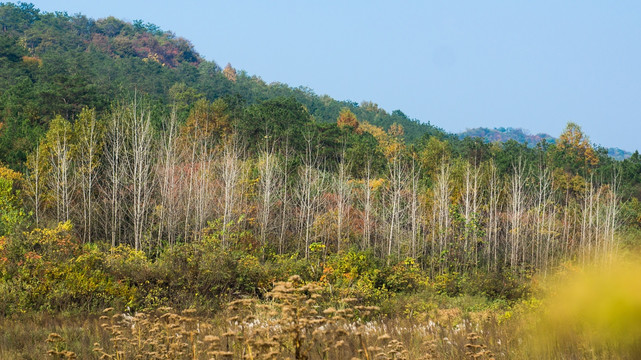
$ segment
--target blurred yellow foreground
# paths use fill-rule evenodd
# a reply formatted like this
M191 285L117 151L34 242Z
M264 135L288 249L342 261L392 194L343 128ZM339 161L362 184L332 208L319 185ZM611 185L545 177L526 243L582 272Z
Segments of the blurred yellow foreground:
M551 295L545 300L540 312L529 321L533 331L531 354L535 358L564 359L641 359L641 259L637 256L629 256L595 265L575 269L563 275L552 286Z

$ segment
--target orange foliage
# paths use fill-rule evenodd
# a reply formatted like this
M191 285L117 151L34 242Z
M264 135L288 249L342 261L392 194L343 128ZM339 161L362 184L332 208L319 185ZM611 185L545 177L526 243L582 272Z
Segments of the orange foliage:
M237 77L236 70L232 67L230 63L228 63L224 69L223 72L224 76L229 80L233 82L236 82Z
M359 128L359 123L355 114L348 109L344 107L340 112L339 116L337 119L337 123L340 128L350 127L358 134L362 134L363 130Z

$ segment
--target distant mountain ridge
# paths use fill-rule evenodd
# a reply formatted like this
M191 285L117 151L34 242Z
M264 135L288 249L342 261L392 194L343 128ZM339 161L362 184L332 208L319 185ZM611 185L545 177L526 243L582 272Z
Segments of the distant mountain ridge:
M491 129L482 127L477 128L469 129L465 131L457 134L460 140L466 137L478 137L490 142L505 142L509 140L514 140L520 143L527 144L528 147L533 147L541 141L545 141L549 143L555 143L557 139L548 134L540 133L534 135L530 134L526 129L507 127L500 127ZM619 148L606 148L609 156L617 160L623 160L628 158L633 154Z

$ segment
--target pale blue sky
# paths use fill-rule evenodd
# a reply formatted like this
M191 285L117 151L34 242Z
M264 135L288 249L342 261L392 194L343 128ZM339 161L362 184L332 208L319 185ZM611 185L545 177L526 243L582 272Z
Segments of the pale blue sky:
M594 143L631 150L641 149L641 4L637 1L280 1L139 1L35 0L34 4L42 10L84 14L93 18L113 16L127 20L143 19L190 40L202 56L223 66L229 62L236 68L261 77L268 82L278 81L294 86L302 85L341 100L372 100L389 111L399 109L411 117L430 122L453 133L474 127L519 127L558 136L568 121L578 122Z

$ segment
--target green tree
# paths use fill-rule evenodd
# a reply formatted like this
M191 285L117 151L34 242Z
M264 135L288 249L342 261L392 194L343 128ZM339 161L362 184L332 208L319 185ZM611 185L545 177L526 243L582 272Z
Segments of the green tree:
M306 127L311 121L311 116L302 104L292 97L277 97L249 107L242 118L238 121L238 130L243 139L249 144L250 149L257 149L264 139L269 139L279 145L283 145L286 141L292 149L296 151L303 151L305 147L303 132Z

